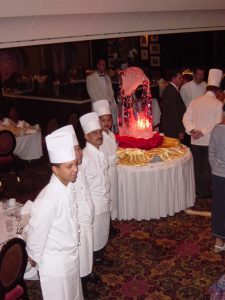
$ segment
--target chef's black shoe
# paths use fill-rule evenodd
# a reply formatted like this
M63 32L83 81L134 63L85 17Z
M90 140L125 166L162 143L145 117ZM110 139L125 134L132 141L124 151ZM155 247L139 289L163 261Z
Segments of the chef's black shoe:
M110 231L109 236L110 234L110 238L114 238L116 235L120 234L120 230L116 228L112 227L110 227Z
M103 266L110 267L113 265L113 261L111 260L106 259L102 258L96 258L94 261L95 264L99 264Z
M90 282L97 284L101 284L102 282L101 277L96 274L96 273L93 272L87 276L87 281Z
M94 300L99 299L99 293L96 291L94 291L86 288L84 289L83 290L83 295L85 300Z

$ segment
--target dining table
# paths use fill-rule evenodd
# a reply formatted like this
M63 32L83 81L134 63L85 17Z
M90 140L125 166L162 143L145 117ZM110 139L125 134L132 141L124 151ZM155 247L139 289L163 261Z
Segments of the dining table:
M8 206L7 204L2 201L0 203L0 250L7 241L15 237L20 238L26 241L26 235L28 227L29 220L30 218L30 214L27 210L23 212L23 206L20 202L19 204L17 201L13 207ZM39 280L39 277L38 272L36 268L31 266L30 262L28 261L26 269L24 276L24 279L29 280ZM16 214L18 214L18 210L20 214L21 212L21 220L18 221L16 218ZM9 231L8 225L6 224L10 223L11 225L11 230ZM27 201L31 202L30 200Z

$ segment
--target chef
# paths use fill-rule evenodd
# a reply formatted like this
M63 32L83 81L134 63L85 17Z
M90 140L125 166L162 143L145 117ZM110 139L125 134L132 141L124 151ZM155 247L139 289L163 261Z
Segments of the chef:
M93 109L97 114L99 118L100 124L103 131L103 140L102 149L104 153L107 158L109 165L108 171L110 184L110 206L111 218L115 218L117 215L118 188L117 160L117 146L116 139L114 133L110 130L112 126L112 116L108 101L106 100L99 100L93 104ZM118 229L112 227L111 224L110 231L110 236L112 237L119 233Z
M31 260L36 263L39 270L42 293L44 300L79 300L83 299L80 277L78 248L79 240L79 226L77 220L77 207L73 182L76 181L78 170L78 162L75 154L72 135L67 133L53 133L46 137L46 144L53 174L48 185L42 190L36 199L32 208L27 240L27 251Z
M199 198L207 198L211 197L211 170L208 157L208 149L210 136L212 131L216 125L222 121L223 117L222 107L222 103L217 99L217 95L220 90L220 84L222 77L222 71L218 69L210 69L208 79L208 84L206 89L206 93L202 96L195 99L191 101L183 118L183 123L188 134L191 135L191 148L193 156L194 163L195 177L196 193Z
M78 141L76 134L72 125L67 125L55 131L56 132L66 132L71 134L73 138L73 142L75 151L79 166L79 173L78 171L77 179L74 183L76 195L76 199L78 208L78 214L77 216L80 227L80 242L78 250L79 251L80 269L80 274L83 290L84 297L91 298L98 298L97 292L92 291L88 290L87 285L88 282L100 283L101 281L100 277L96 274L92 272L93 262L93 230L94 210L94 206L88 187L86 179L82 170L82 160L83 154Z
M82 169L86 178L89 189L95 208L95 213L93 226L94 254L94 262L107 266L111 266L112 262L104 258L104 249L107 243L109 235L110 213L110 202L109 193L110 187L108 173L108 162L102 150L102 146L103 138L102 131L98 116L94 111L85 115L80 118L80 122L84 132L86 141L86 146L83 151L83 156Z

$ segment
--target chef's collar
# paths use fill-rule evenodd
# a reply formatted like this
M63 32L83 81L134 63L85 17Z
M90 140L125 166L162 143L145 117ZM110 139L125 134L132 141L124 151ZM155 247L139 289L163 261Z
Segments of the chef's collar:
M211 91L207 91L206 94L207 95L216 97L216 95Z
M58 190L64 191L70 189L71 191L71 188L73 185L70 181L67 186L62 183L57 176L53 173L50 180L50 183L54 185L54 187Z
M98 148L97 148L88 142L86 142L86 147L93 151L97 153L102 153L101 149L101 145L99 150Z

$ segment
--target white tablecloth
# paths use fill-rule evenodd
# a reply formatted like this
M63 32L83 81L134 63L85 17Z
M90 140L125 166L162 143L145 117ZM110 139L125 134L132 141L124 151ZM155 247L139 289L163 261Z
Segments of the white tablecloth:
M38 159L43 156L42 145L41 134L38 130L38 132L29 134L24 134L26 135L16 137L16 147L14 153L16 155L20 158L24 160L29 160Z
M140 167L118 165L118 207L117 218L121 220L123 219L128 220L132 219L141 220L157 219L161 217L171 216L178 212L194 205L195 197L195 192L194 175L192 154L188 148L188 152L181 158L175 159L171 161L152 163L146 166Z
M0 204L0 249L1 251L2 243L6 243L9 238L9 234L6 230L5 228L5 224L7 219L12 219L13 221L14 229L10 234L12 238L15 237L19 237L25 239L25 235L23 231L22 235L17 235L16 231L18 226L17 222L12 218L8 216L7 216L2 207L1 202ZM24 273L24 278L27 280L38 280L39 278L37 273L37 269L32 267L30 264L29 260L28 262L25 274ZM22 227L26 226L28 224L30 217L29 213L25 215L23 215L23 217L20 223ZM10 212L13 213L14 209L11 209Z

